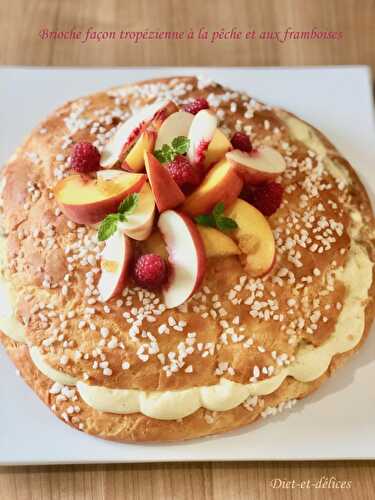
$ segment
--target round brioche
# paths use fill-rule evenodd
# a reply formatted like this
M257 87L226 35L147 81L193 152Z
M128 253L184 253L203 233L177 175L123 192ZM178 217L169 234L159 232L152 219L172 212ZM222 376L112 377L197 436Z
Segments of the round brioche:
M355 239L367 249L370 259L375 262L373 213L365 190L351 166L319 131L313 129L326 148L327 155L349 180L344 186L327 171L322 173L322 180L328 187L307 199L304 208L299 207L300 195L307 191L311 170L304 163L307 157L312 166L319 160L303 143L293 138L286 124L289 113L260 104L242 93L234 92L213 83L202 84L195 78L183 77L148 81L114 89L68 103L43 122L17 151L4 170L5 186L3 194L4 219L7 235L8 268L5 274L17 293L17 316L25 325L28 342L42 351L48 364L89 384L120 389L137 389L145 391L167 391L217 384L221 376L238 383L249 383L256 367L271 367L274 375L291 361L302 342L320 346L332 335L345 295L345 286L339 281L321 297L321 307L333 304L325 313L326 321L318 321L318 328L313 329L308 321L316 307L316 298L324 287L327 274L345 265L350 245L351 210L361 212L363 223ZM87 274L97 267L97 257L101 248L95 239L96 228L81 228L69 222L61 213L51 193L55 184L68 168L70 145L79 140L93 141L100 147L105 143L116 125L127 117L132 109L153 100L162 94L181 104L197 96L207 97L228 131L243 129L250 134L254 145L269 144L288 157L288 168L281 180L285 190L283 206L268 219L279 240L276 262L271 272L263 278L253 281L260 301L277 303L277 308L262 316L249 314L255 304L234 303L227 297L244 275L243 258L233 257L209 260L203 287L210 292L197 294L185 309L161 311L144 328L157 338L158 353L178 353L178 346L188 332L196 332L196 347L177 371L170 373L157 356L150 355L146 361L138 354L145 339L132 336L123 314L142 307L146 295L140 290L108 303L110 312L101 304L86 302ZM250 422L309 394L321 385L335 369L360 348L368 334L375 313L373 278L366 310L366 327L360 343L352 350L334 356L326 373L311 382L302 383L289 376L272 394L255 398L254 402L221 412L210 412L203 408L180 420L161 420L140 414L121 415L97 411L86 404L75 389L63 400L49 391L53 383L34 366L27 346L2 335L1 341L26 382L55 413L67 423L90 434L119 441L163 441L188 439L232 430ZM342 228L320 254L300 245L297 256L285 249L285 239L299 232L298 223L305 212L314 208L323 203L326 216ZM298 284L303 284L306 306L304 311L289 305ZM169 323L171 317L188 325L181 332L171 327L168 335L158 334L160 325ZM245 337L224 342L222 320L231 324L236 317L235 335ZM100 345L102 328L108 329L116 341L116 348ZM110 376L94 361L103 353L110 369ZM301 327L290 326L298 316L306 320ZM284 268L294 277L288 281L282 278ZM252 338L252 348L243 348L243 342ZM160 295L156 294L146 299L163 301ZM241 298L246 291L240 287L236 295ZM270 376L261 370L259 381ZM271 278L280 275L283 285ZM216 311L221 308L226 310L222 317ZM131 368L122 369L125 360ZM79 406L79 413L69 410ZM184 371L190 365L194 371ZM94 283L99 274L94 272ZM52 333L58 327L58 336Z

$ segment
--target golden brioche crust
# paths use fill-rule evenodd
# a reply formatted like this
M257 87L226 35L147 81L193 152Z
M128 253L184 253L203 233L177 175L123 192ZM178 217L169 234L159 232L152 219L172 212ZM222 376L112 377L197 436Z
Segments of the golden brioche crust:
M194 374L180 371L172 376L152 357L145 363L136 355L140 344L132 345L132 337L124 330L123 309L139 306L140 301L130 304L125 296L120 304L111 304L110 320L103 309L95 313L96 330L90 330L90 320L86 321L85 328L78 327L88 305L82 303L87 283L85 277L92 264L86 263L74 271L74 284L63 294L64 278L70 272L65 250L70 243L72 231L80 234L56 209L56 203L49 194L56 180L53 153L61 148L61 133L78 103L68 103L37 128L5 169L4 211L8 230L8 258L12 265L8 276L19 294L18 317L27 323L27 339L43 350L49 365L79 378L86 374L89 384L120 388L134 388L146 390L167 390L216 384L220 377L217 367L221 360L229 361L234 373L225 373L225 377L240 383L247 383L253 374L254 367L275 364L270 351L286 354L288 360L292 359L301 339L319 346L330 336L339 314L339 308L330 311L328 320L312 335L300 329L296 343L289 344L287 335L280 334L278 322L273 327L265 321L258 322L249 315L245 317L244 308L238 304L226 304L226 315L233 318L238 310L244 330L240 333L247 337L256 324L256 343L266 351L244 349L236 342L223 346L211 355L211 344L216 344L222 332L219 324L220 316L202 318L202 312L172 311L175 321L189 320L189 331L196 332L208 355L203 358L200 350L189 357L189 364L194 366ZM99 412L85 404L75 389L62 400L49 392L52 382L37 370L30 359L27 347L2 336L1 341L26 382L57 415L68 423L84 431L104 438L122 441L163 441L187 439L231 430L254 421L269 408L306 396L317 388L352 354L356 352L367 336L375 313L373 301L374 285L373 280L366 309L366 329L360 344L348 352L334 356L326 373L313 382L302 383L288 377L276 391L267 396L255 398L253 405L241 406L225 412L211 412L201 409L180 421L162 421L139 414L119 415ZM338 214L330 211L344 228L350 225L349 212L343 208L351 206L361 211L365 223L360 234L361 243L365 244L372 261L375 261L373 236L374 222L370 203L365 190L353 169L321 133L315 131L326 146L329 156L345 167L351 180L350 189L339 194L337 186L328 189L330 198L344 209ZM306 148L291 138L278 113L260 104L254 117L244 118L244 110L240 110L243 95L238 94L228 102L237 102L237 109L225 117L225 124L234 130L238 119L253 127L251 131L255 143L270 142L273 146L287 142L293 147L292 157L300 160L306 156ZM324 253L311 256L302 252L303 267L294 269L295 281L299 280L317 268L321 271L309 285L309 295L314 298L323 285L321 278L331 267L333 257L337 268L345 263L347 254L338 251L350 247L348 233L342 232ZM213 302L225 301L219 290L229 290L244 273L238 258L210 262L205 283L219 298ZM103 349L112 372L110 378L93 366L93 357L76 359L73 354L79 349L83 354L96 350L102 327L109 329L126 347L126 355L119 349ZM181 86L181 98L227 92L214 84L199 90L195 78L171 79L147 81L147 85L170 85L174 88ZM54 304L53 312L66 315L60 323L67 321L66 330L58 332L65 337L53 344L53 350L45 348L55 324L44 327L44 315L35 305L52 300ZM114 106L112 98L105 92L90 97L86 111L89 115L105 107ZM174 351L182 333L172 329L171 335L158 338L161 352ZM327 296L323 302L341 303L345 295L345 287L338 284ZM287 196L289 203L270 219L272 226L288 214L295 201L292 190ZM283 304L278 314L288 314L287 303L293 284L275 296ZM73 132L74 140L93 139L85 129ZM134 104L131 97L127 96L128 102L122 104L120 116L126 115L129 105ZM162 311L155 323L167 322L171 312ZM90 242L94 257L101 248L96 242ZM130 361L131 370L120 370L124 360ZM40 192L30 203L30 185L36 186L31 193ZM115 116L106 126L110 130L119 117ZM268 132L269 128L280 130L270 139ZM66 312L75 310L75 318L67 318ZM285 263L281 256L275 271ZM25 157L30 151L39 157ZM63 356L69 358L67 363L60 363ZM295 184L295 178L291 178L287 185ZM276 285L269 283L270 289L275 291ZM57 160L60 170L64 161ZM230 105L224 102L224 107L227 111ZM53 278L46 284L46 276ZM77 124L69 123L73 130ZM281 367L276 365L274 373Z

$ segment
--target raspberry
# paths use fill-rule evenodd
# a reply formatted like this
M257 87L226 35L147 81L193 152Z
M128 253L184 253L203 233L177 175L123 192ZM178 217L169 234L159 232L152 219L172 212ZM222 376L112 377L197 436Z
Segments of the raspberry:
M196 98L195 100L185 105L184 110L185 111L195 115L200 111L204 109L208 109L209 105L206 99L204 98Z
M247 201L261 212L264 216L269 216L276 212L281 205L283 194L283 188L281 184L276 182L269 182L252 187L246 186L241 196Z
M179 155L171 162L167 166L168 170L172 177L181 189L185 194L189 194L201 181L201 172L198 166L192 165L189 161L185 156Z
M142 287L151 290L159 289L165 281L167 276L167 266L165 260L160 256L156 254L146 254L139 256L135 263L134 270L134 278L137 284Z
M244 152L251 152L252 150L252 145L250 140L248 136L244 133L240 132L237 132L232 136L231 143L234 148L234 149L238 149Z
M74 145L71 156L71 168L78 173L83 174L87 174L91 172L94 172L100 169L100 154L96 147L92 144L88 142L80 142Z

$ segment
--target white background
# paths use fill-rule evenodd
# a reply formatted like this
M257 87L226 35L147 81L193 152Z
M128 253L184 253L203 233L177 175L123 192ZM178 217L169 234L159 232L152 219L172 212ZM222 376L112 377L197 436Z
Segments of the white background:
M115 462L229 460L258 460L375 458L375 359L375 336L373 335L357 355L315 394L299 402L293 409L275 417L263 419L248 428L221 436L178 444L156 445L119 444L98 439L73 430L53 416L16 374L14 367L0 347L0 464L80 463ZM236 90L244 90L267 103L285 107L322 130L351 162L372 194L375 190L375 133L371 81L368 69L363 67L307 68L302 69L274 68L263 69L231 68L212 69L208 68L62 69L36 69L0 68L0 166L4 163L26 135L42 119L65 101L122 83L161 76L187 74L207 76Z

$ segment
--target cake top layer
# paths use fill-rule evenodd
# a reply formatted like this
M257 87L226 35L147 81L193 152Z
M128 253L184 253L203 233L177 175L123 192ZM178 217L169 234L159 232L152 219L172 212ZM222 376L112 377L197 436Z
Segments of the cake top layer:
M9 162L4 172L3 204L7 242L7 266L5 274L17 295L17 317L25 324L28 341L40 349L50 365L92 385L149 390L169 390L217 384L221 376L239 383L255 382L273 376L294 360L297 350L304 344L322 345L333 332L345 295L345 286L335 275L345 265L352 238L363 238L371 221L371 206L359 203L353 184L356 179L349 165L318 132L286 112L263 105L245 94L231 91L216 84L185 77L143 83L114 89L68 103L43 122L30 136ZM98 227L92 224L77 224L64 215L55 196L57 184L69 175L71 147L79 141L91 141L101 153L122 123L155 101L172 100L178 106L185 106L198 97L206 98L222 132L229 137L240 130L248 135L255 151L270 146L280 153L286 164L286 170L276 179L284 188L282 204L263 224L247 202L238 200L226 208L223 215L239 225L232 233L214 233L210 240L210 229L196 224L195 202L189 202L189 223L197 227L205 244L206 255L203 281L191 298L177 307L167 308L163 293L142 289L129 277L127 285L115 298L101 302L98 283L103 272L102 253L106 244L98 240ZM165 258L166 250L159 231L155 230L145 241L132 240L134 254L158 253ZM261 266L270 250L267 226L272 229L276 250L272 265L265 274L254 277L254 265ZM74 203L79 205L86 195L84 182L74 194ZM234 248L220 252L225 245L219 241L220 234L231 237ZM261 237L255 242L247 236L257 229ZM228 175L228 191L239 188ZM90 190L89 202L96 202L97 193ZM263 244L261 253L254 247ZM363 229L356 232L360 221ZM206 251L213 248L213 257Z

